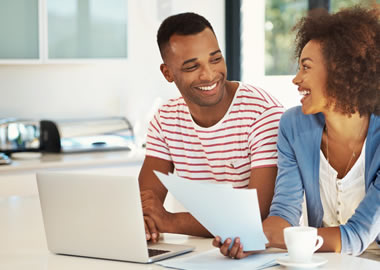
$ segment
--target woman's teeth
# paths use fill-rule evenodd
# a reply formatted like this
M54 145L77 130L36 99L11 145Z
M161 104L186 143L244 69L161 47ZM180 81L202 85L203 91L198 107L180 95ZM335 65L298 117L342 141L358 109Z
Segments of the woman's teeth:
M299 91L299 94L305 96L310 94L310 91L308 90L302 90L304 91Z
M215 88L217 84L218 83L214 83L214 84L210 86L198 87L197 88L203 91L209 91Z

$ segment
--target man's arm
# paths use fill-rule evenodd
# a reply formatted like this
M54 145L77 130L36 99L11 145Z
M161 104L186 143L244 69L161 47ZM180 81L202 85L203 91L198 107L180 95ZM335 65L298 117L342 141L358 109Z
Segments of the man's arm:
M157 178L153 171L156 170L166 174L173 171L174 165L169 161L165 160L146 156L139 175L139 183L141 195L146 235L146 239L155 242L159 239L159 230L154 220L150 216L146 215L144 208L147 208L151 204L163 205L167 194L167 190L166 189ZM145 198L147 193L151 193L155 194L155 201L147 201Z
M174 167L173 163L167 160L146 156L139 175L139 182L140 190L143 191L147 190L151 190L163 204L167 194L167 190L159 180L153 171L158 171L167 174L174 171Z
M275 165L274 167L254 168L251 171L250 179L248 187L250 189L256 189L257 191L258 199L260 208L261 218L263 220L268 216L271 203L273 197L275 184L277 173L277 168Z
M146 157L139 175L139 180L144 216L147 228L146 227L147 238L156 241L159 232L163 232L183 234L207 237L213 237L193 216L188 213L171 213L165 210L163 206L167 193L167 189L162 184L152 170L156 170L166 174L169 172L173 172L174 166L172 162L154 157Z

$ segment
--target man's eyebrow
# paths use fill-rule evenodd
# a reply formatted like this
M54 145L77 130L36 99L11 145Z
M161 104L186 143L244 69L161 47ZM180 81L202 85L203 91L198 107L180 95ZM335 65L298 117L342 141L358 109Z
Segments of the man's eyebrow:
M219 49L215 51L210 53L210 56L212 56L218 53L221 53L221 50Z
M182 65L186 65L187 63L196 61L198 59L196 58L190 58L192 59L185 60Z
M197 60L197 58L190 58L192 59L185 60L182 65L186 65L188 63L193 62ZM218 53L221 53L221 50L219 49L215 51L210 53L210 54L208 55L213 56Z

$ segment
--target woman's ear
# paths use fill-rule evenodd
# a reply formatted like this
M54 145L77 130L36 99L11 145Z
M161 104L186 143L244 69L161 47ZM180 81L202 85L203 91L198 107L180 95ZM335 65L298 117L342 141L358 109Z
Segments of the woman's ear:
M174 80L171 72L167 65L163 63L163 64L160 65L160 69L163 75L168 82L172 83Z

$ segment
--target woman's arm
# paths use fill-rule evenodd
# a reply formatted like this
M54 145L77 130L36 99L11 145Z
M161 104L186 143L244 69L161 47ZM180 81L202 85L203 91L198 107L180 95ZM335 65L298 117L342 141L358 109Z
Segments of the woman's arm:
M341 252L354 255L356 256L361 254L380 234L380 169L378 169L375 179L370 185L363 200L361 202L355 211L354 215L348 220L346 224L340 226L341 248ZM378 168L380 168L380 147L379 145L378 157L375 157L374 164L377 163Z
M328 227L324 228L319 228L318 230L318 234L324 239L322 247L316 252L335 252L340 253L341 251L341 235L340 228L338 227Z
M266 236L269 242L267 247L274 247L279 248L286 249L283 232L284 228L291 226L287 221L277 216L271 216L266 219L263 223L263 229ZM318 235L322 236L324 240L322 247L317 251L328 252L341 252L341 246L340 231L339 227L331 227L327 228L318 228Z

